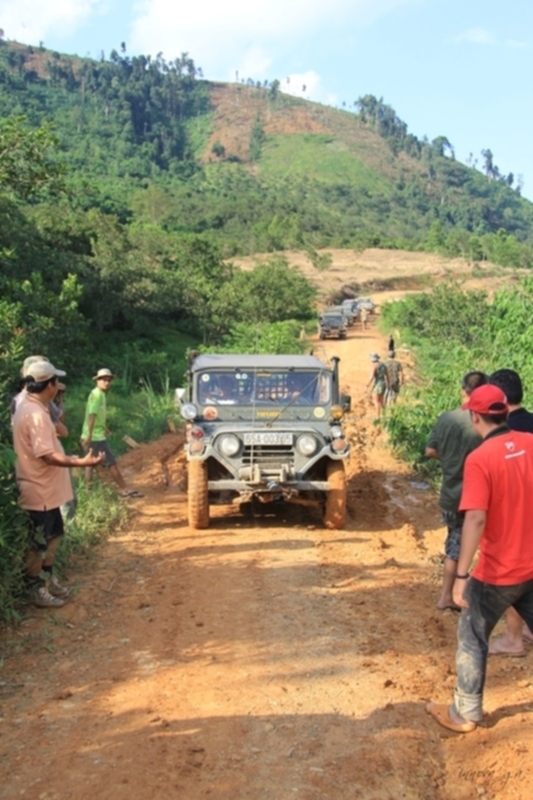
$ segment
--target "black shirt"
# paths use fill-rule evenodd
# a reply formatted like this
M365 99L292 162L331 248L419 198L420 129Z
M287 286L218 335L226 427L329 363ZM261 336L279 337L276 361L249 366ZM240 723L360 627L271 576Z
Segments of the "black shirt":
M533 414L522 407L510 412L507 419L507 425L511 430L532 433L533 435Z

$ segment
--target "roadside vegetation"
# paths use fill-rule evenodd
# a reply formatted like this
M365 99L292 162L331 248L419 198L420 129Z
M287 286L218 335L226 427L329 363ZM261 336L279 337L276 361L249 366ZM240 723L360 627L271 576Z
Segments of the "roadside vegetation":
M533 364L531 360L529 343L533 334L533 321L530 310L533 299L533 279L527 278L511 287L499 290L491 300L484 291L465 291L455 283L440 284L432 292L411 296L401 301L385 304L382 309L384 330L398 330L401 341L412 350L416 361L416 382L404 388L403 401L392 408L385 419L391 442L397 453L421 473L430 476L436 474L435 463L424 458L424 447L433 424L440 413L458 406L460 401L460 382L466 372L477 369L490 373L501 368L515 369L522 377L526 393L524 405L533 405Z

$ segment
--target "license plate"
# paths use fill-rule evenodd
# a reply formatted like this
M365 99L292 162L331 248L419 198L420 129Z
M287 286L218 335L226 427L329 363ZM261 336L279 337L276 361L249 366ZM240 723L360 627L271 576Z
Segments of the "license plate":
M292 445L292 434L287 432L257 432L253 433L244 433L244 445Z

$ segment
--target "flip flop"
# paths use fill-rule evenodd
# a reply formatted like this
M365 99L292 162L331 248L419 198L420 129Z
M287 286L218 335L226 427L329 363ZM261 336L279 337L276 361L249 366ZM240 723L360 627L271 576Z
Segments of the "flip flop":
M478 725L472 721L465 721L461 723L457 723L452 720L450 716L450 706L445 704L438 704L431 702L425 706L426 711L442 726L451 731L461 733L465 733L473 731Z
M436 606L436 609L441 612L443 612L446 610L451 610L455 612L461 612L461 607L454 604L449 604L443 607Z
M525 648L521 651L517 652L504 649L498 643L500 639L496 639L489 645L488 652L489 655L495 655L499 656L517 658L521 658L526 656Z

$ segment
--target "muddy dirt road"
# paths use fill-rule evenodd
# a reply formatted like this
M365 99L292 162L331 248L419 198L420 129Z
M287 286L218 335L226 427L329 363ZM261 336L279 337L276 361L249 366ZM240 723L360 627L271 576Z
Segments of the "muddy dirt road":
M454 685L455 613L436 611L443 533L435 499L385 448L384 434L373 425L370 401L364 390L371 350L384 350L384 342L374 330L352 331L347 342L327 342L325 350L341 355L341 381L354 397L349 425L352 451L349 467L349 519L345 531L323 530L319 517L296 507L249 519L220 506L208 531L191 531L187 526L182 464L174 455L167 460L173 486L166 486L161 458L176 449L175 435L125 455L121 465L133 484L146 493L128 530L113 536L90 563L72 569L67 577L76 590L67 606L55 613L35 609L9 637L0 683L0 797L39 800L140 800L165 798L235 800L346 800L498 798L532 798L533 649L522 659L493 658L488 668L487 725L464 737L440 729L423 710L425 700L448 701ZM408 369L408 354L399 352Z

